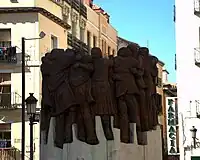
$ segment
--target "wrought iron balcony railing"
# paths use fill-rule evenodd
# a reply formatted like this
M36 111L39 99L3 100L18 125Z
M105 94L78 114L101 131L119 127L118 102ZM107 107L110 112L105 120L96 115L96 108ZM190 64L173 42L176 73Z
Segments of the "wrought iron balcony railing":
M200 17L200 0L194 0L194 14Z
M195 66L196 64L199 68L200 66L200 48L194 48L194 54Z
M88 47L85 43L81 41L77 38L71 35L73 34L69 33L68 34L68 45L75 49L84 49L82 50L86 53L84 54L88 54Z
M0 93L0 110L5 109L13 109L17 108L18 105L21 105L19 104L20 100L20 95L19 95L15 92L13 93Z
M81 1L82 0L63 0L66 2L79 13L81 14L79 15L81 15L87 19L87 9Z
M0 156L2 160L20 160L20 151L15 148L11 147L12 148L0 148Z
M13 47L11 48L15 50L10 50L10 48L2 47L0 47L0 64L19 64L21 63L21 59L22 55L21 53L16 53L16 47ZM25 61L29 61L30 60L30 56L26 54Z

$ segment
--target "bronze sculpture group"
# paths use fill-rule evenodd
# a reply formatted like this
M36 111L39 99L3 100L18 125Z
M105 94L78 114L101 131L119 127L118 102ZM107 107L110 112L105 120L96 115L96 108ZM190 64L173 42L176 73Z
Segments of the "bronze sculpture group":
M72 143L73 141L72 125L76 124L77 131L76 135L79 140L92 145L97 145L99 142L95 128L95 116L100 116L105 138L108 140L114 140L111 122L113 116L114 118L114 128L120 129L120 138L122 143L132 143L131 138L131 129L130 124L136 124L137 134L155 129L158 123L158 108L160 104L158 104L156 89L157 82L158 70L156 65L159 60L155 57L150 55L148 48L139 46L135 44L131 44L118 50L117 57L111 56L108 58L104 58L100 49L96 47L92 48L91 55L85 55L84 52L70 49L53 49L50 53L46 53L42 60L41 70L43 79L42 86L42 98L41 121L41 130L46 132L46 141L48 137L48 131L51 117L55 117L55 134L54 142L57 147L62 148L64 143ZM145 145L142 141L138 139L139 145Z

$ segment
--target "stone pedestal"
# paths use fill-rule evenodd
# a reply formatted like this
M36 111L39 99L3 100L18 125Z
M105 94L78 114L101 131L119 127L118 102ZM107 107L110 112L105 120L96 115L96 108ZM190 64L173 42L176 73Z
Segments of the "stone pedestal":
M151 131L147 132L148 145L142 146L137 145L137 139L136 135L135 124L131 126L134 133L133 140L134 144L125 144L120 142L120 130L113 128L114 136L115 140L111 141L107 141L105 138L102 127L100 117L96 117L96 130L98 138L100 142L98 145L89 145L78 140L75 135L76 130L74 125L73 127L74 141L70 144L65 144L63 149L60 149L54 146L54 120L52 117L49 132L48 144L44 144L44 133L41 133L40 160L130 160L134 159L141 160L162 160L162 150L161 131L159 127L155 131Z

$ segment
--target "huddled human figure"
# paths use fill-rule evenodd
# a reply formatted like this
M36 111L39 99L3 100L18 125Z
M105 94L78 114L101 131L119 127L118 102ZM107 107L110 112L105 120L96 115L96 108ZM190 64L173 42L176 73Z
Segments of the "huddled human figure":
M86 55L82 50L65 49L53 49L50 53L46 53L42 60L41 70L42 74L42 98L41 121L41 130L46 132L46 143L47 141L50 121L51 117L55 117L55 135L54 142L57 147L62 148L64 143L73 143L73 137L72 126L75 122L77 131L76 137L81 141L91 145L97 145L99 142L96 132L95 116L101 117L101 122L106 140L114 140L114 136L112 128L113 123L115 128L120 129L120 138L122 143L133 143L131 136L133 131L133 127L136 123L137 139L139 145L146 145L147 143L141 135L145 132L156 129L158 122L158 109L161 105L157 95L156 89L158 74L157 64L158 60L156 57L149 54L149 49L145 47L140 47L134 43L119 49L116 56L111 55L108 57L104 57L100 48L96 47L91 49L91 54Z

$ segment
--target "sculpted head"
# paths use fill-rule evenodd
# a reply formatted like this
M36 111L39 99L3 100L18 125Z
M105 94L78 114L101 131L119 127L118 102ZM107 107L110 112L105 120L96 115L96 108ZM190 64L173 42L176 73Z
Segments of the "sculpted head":
M158 62L158 58L154 56L150 56L152 64L152 65L156 65Z
M45 63L48 59L48 57L52 54L48 52L41 58L42 63Z
M123 47L119 49L117 53L118 56L125 57L132 56L132 52L130 51L131 50L126 47Z
M83 58L84 54L81 50L75 50L76 60L79 61Z
M102 58L102 53L101 49L97 47L93 47L91 50L91 54L92 58Z
M127 48L131 50L130 51L132 52L133 57L137 57L139 49L140 48L138 44L134 43L132 43L128 45Z
M139 50L139 54L140 54L145 57L148 56L149 56L149 49L146 47L140 47Z

